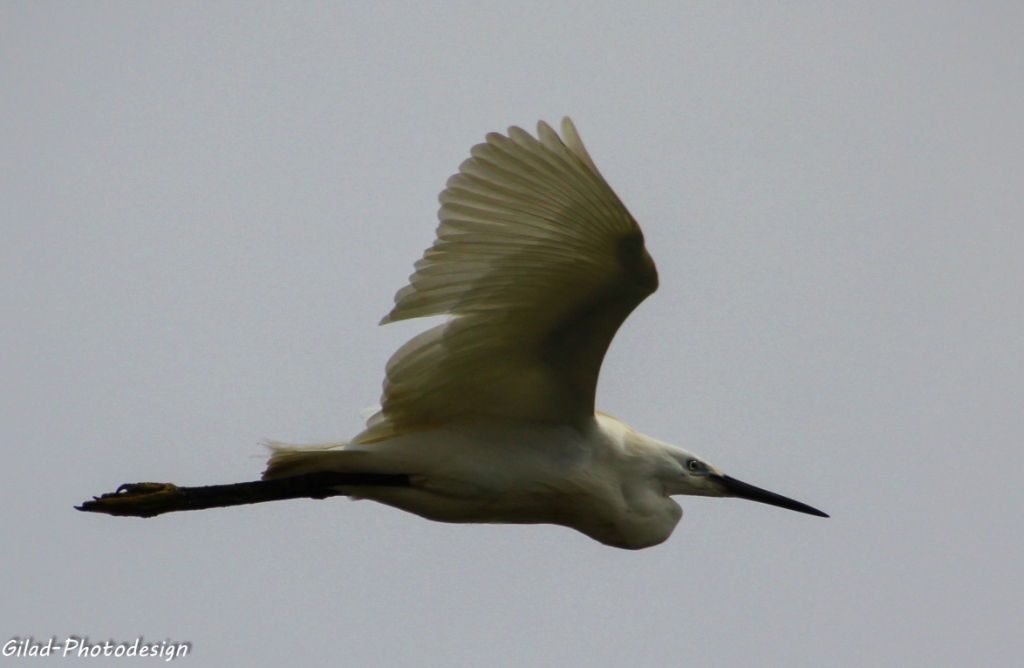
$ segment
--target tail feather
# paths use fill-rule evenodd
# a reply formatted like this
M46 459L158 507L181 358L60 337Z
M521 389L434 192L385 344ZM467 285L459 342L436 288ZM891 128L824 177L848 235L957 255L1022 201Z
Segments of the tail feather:
M267 442L272 451L266 470L262 474L263 481L327 471L332 472L373 473L371 452L343 449L346 443L309 446L293 446L272 442Z

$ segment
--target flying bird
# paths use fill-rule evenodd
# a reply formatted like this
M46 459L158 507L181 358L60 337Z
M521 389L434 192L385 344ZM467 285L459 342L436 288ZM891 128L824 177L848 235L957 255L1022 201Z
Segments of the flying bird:
M292 498L341 496L378 501L434 521L464 523L549 523L573 528L606 545L634 550L660 544L671 535L683 512L672 496L738 497L826 518L815 508L732 478L692 452L643 435L610 415L595 411L595 394L601 363L616 332L628 315L658 287L658 275L638 224L600 174L569 118L563 119L560 137L546 122L539 123L536 137L515 126L505 135L491 133L471 153L441 194L437 235L381 324L427 316L447 315L449 320L407 341L388 361L381 405L361 433L346 442L317 446L274 446L261 481L187 488L165 483L134 483L84 503L79 510L146 517L164 513Z

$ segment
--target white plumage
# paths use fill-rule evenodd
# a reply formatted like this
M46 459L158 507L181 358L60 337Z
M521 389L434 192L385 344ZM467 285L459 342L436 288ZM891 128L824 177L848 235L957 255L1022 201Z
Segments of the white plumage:
M372 499L434 520L455 522L550 523L572 527L608 545L636 549L660 543L669 536L683 513L671 495L739 496L824 517L820 511L730 478L689 452L642 435L612 417L594 412L594 397L601 363L613 335L630 312L657 288L658 278L638 225L601 176L567 117L560 137L542 121L536 138L515 127L476 146L441 195L437 239L416 265L409 284L397 293L394 308L381 323L446 313L450 319L410 340L389 359L380 410L367 421L367 428L348 443L314 447L276 447L263 478L270 480L325 471L409 475L410 486L362 485L342 488L349 496Z

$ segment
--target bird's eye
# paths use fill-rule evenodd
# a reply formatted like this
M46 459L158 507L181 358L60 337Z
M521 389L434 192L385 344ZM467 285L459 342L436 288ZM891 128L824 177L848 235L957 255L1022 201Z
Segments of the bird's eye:
M690 459L687 463L687 468L691 471L696 472L702 470L702 465L698 460L694 459Z

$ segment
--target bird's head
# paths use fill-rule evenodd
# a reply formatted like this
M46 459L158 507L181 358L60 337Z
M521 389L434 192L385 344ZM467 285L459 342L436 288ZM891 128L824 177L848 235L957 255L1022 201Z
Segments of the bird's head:
M800 502L743 482L725 474L699 457L682 449L674 448L670 455L671 463L661 472L668 495L684 495L741 498L821 517L830 517L823 512Z

